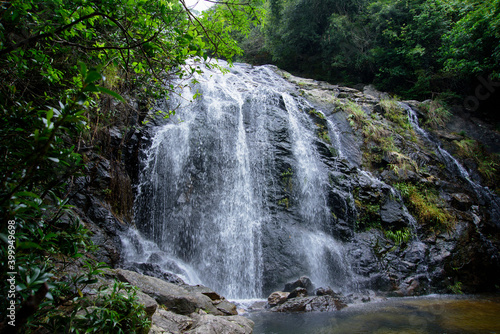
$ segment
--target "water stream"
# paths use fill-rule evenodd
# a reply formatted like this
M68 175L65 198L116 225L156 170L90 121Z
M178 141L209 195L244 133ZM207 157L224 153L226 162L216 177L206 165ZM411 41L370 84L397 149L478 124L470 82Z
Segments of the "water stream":
M346 260L343 244L332 232L331 226L333 219L328 203L329 180L327 170L316 148L316 126L306 111L311 108L306 100L294 95L292 87L268 66L252 67L245 65L235 65L227 75L207 70L192 91L198 90L203 95L193 103L182 102L173 119L156 129L150 146L146 152L135 207L135 223L142 237L157 245L159 255L171 262L177 261L190 268L191 274L179 273L190 283L200 283L209 286L229 298L258 298L282 287L284 282L307 274L317 286L331 286L341 290L352 287L355 276ZM129 251L126 261L149 261L138 249ZM169 108L166 104L158 108Z
M496 296L462 296L432 295L427 297L395 298L373 303L352 305L340 312L326 313L279 314L271 312L258 312L250 313L249 317L255 322L254 334L328 334L361 333L393 334L400 333L425 334L488 334L497 333L500 329L500 321L497 316L500 312L500 298Z

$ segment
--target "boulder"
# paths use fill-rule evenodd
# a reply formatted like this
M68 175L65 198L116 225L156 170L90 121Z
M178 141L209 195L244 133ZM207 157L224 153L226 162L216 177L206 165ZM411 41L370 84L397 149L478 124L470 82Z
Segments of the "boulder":
M215 315L222 315L223 313L214 306L210 298L200 293L194 293L190 292L184 288L174 284L166 282L157 278L143 275L130 271L122 269L116 269L117 278L122 281L138 287L144 293L155 299L159 304L163 305L173 312L186 315L197 311L200 309Z
M426 244L420 241L415 241L410 243L404 252L404 257L403 255L404 260L413 263L419 263L425 260L425 259L427 248Z
M278 312L329 312L339 310L348 306L340 299L342 298L327 295L326 296L300 297L289 299L284 303L275 307L271 308L271 311Z
M158 309L158 311L153 315L151 328L149 334L162 334L164 333L179 334L191 328L194 322L192 318L184 315L180 315L163 309Z
M146 294L138 290L137 295L138 301L139 303L144 305L145 309L145 311L149 319L151 319L158 307L158 303L153 298Z
M208 314L203 314L201 315L192 315L195 320L193 328L185 332L187 334L251 334L253 331L254 322L244 317L235 315L226 317L218 317Z
M314 287L311 281L308 277L304 276L302 276L297 280L293 282L286 283L285 286L284 291L287 292L291 292L296 288L298 287L305 288L309 294L312 294L314 290Z
M182 287L191 292L200 293L208 297L213 301L225 299L221 295L209 288L201 285L192 285L194 286L188 285L182 285Z
M321 287L315 290L315 295L318 296L329 295L333 295L335 294L333 290L329 287L327 288L323 288Z
M300 297L296 298L290 299L283 303L277 306L270 309L271 311L276 312L305 312L306 310L306 305L307 305L312 301L314 297Z
M271 306L275 306L284 303L287 299L290 293L289 292L285 292L277 291L275 292L273 292L268 298L268 304Z
M289 294L287 299L290 299L300 297L307 297L308 295L307 291L305 288L301 287L297 287Z
M328 296L323 296L315 297L306 307L306 311L321 311L319 312L340 310L348 306L338 297L331 296L327 295Z
M236 308L236 305L226 300L220 300L219 302L215 304L216 308L220 311L225 315L238 315L238 312Z
M125 269L132 270L130 271L135 271L141 274L158 278L170 283L177 284L185 284L181 278L174 274L166 271L161 267L157 264L151 263L130 263Z

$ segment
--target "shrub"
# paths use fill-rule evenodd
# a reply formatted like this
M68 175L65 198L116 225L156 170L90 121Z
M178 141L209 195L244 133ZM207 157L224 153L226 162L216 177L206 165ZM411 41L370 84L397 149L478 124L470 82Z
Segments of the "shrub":
M418 186L408 183L398 183L394 185L401 193L409 210L421 224L429 224L431 227L439 230L448 229L453 225L454 218L446 209L442 208L443 203L434 189L425 188L425 186Z
M477 164L477 169L488 185L495 188L498 187L498 182L500 179L500 160L498 155L490 153L482 144L473 139L467 138L458 141L454 141L457 151L458 156L463 159L470 160Z
M144 305L140 304L137 295L137 288L131 286L127 283L115 281L112 286L102 285L98 290L97 295L91 296L87 296L80 298L79 303L67 311L61 310L51 316L44 325L45 328L54 333L114 333L120 334L131 333L147 333L151 324L145 311Z
M448 110L448 109L444 102L436 99L422 105L422 109L423 109L427 116L427 120L426 120L425 124L430 126L430 127L435 129L440 127L444 127L446 123L452 115Z

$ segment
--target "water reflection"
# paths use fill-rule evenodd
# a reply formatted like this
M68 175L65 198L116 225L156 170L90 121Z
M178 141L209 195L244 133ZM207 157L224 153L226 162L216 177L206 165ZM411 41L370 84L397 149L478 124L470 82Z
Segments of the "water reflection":
M396 298L374 303L353 305L339 312L323 313L279 314L272 312L260 312L250 313L249 317L255 322L254 334L324 334L347 333L375 333L379 334L396 333L444 333L448 334L463 333L500 333L500 296L478 297L471 297L430 296L415 298Z

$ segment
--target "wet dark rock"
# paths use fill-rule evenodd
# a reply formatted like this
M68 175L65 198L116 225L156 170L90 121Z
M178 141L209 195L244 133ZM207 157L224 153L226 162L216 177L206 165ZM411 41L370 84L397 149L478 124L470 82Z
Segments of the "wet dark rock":
M271 223L264 226L262 231L263 237L263 270L263 294L268 295L277 290L281 289L286 282L288 278L296 276L298 272L305 272L307 269L307 263L305 258L298 256L295 248L290 237L299 233L293 224L294 218L293 216L294 212L288 212L285 214L281 213L276 215L276 220ZM292 223L289 225L281 225L282 220Z
M333 290L330 287L326 288L322 288L322 287L315 290L315 295L318 296L329 295L333 295L335 294Z
M339 298L334 297L329 295L323 296L300 297L289 299L284 303L270 309L271 311L276 312L328 312L340 310L348 306Z
M170 283L177 284L184 284L184 282L181 278L176 275L172 273L167 272L157 264L149 263L128 263L124 269L135 271L141 274L158 278Z
M101 157L100 158L94 166L90 166L90 170L94 172L93 185L96 188L101 190L108 189L111 180L111 176L110 172L111 170L110 161Z
M405 296L416 296L421 295L427 292L428 278L424 275L418 275L420 276L410 277L406 278L392 294L396 296L404 297Z
M410 243L406 249L405 248L404 255L403 255L405 260L412 263L418 263L424 261L425 262L427 246L422 242L416 241L411 243Z
M298 287L291 291L287 298L288 299L290 299L300 297L304 297L308 296L308 293L306 289L302 287Z
M386 225L392 226L396 223L400 223L404 222L405 218L405 214L403 210L403 205L399 202L395 200L389 199L381 206L380 217L383 223L388 224Z
M466 211L470 209L473 203L473 202L469 196L463 193L454 193L450 195L452 200L452 205L457 209L462 211Z
M394 282L387 274L383 273L378 273L376 272L371 275L369 280L370 282L370 288L376 291L390 291L394 289L395 288L395 284Z
M304 288L310 294L312 294L314 290L314 287L311 281L308 277L304 276L302 276L297 280L293 282L286 283L284 289L285 292L291 292L297 288Z
M351 260L351 267L356 274L367 277L382 270L380 257L384 251L381 244L376 241L378 240L382 240L383 236L382 232L375 230L371 230L361 233L357 233L349 245L348 251L349 257Z

